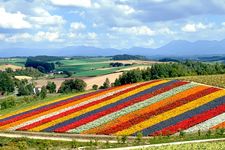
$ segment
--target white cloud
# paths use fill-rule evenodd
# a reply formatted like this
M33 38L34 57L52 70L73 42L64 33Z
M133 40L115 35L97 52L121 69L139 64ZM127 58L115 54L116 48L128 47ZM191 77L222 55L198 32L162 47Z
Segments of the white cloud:
M225 26L225 22L223 22L222 25Z
M18 11L19 12L13 13L6 12L5 8L0 8L0 27L5 28L20 29L31 28L32 26L29 22L24 19L27 17L27 16Z
M176 33L167 27L165 27L163 28L158 29L158 31L157 32L164 35L166 34L169 35L174 35Z
M97 34L95 32L92 32L88 33L88 38L91 39L96 39L97 38Z
M5 36L5 41L8 42L16 43L17 42L23 42L29 40L33 39L32 38L32 35L28 33L18 33L20 34L16 34L11 36Z
M70 6L83 7L87 7L85 8L91 7L91 0L49 0L53 3L52 4L59 6Z
M197 31L206 29L210 26L208 25L206 25L202 23L196 23L198 24L191 23L193 24L187 24L181 28L182 31L187 32L197 32Z
M117 5L117 6L124 14L128 15L134 13L135 11L133 8L127 5Z
M40 31L35 35L34 36L34 41L38 41L36 42L47 40L51 42L58 41L60 41L59 37L60 37L59 33L57 32L46 32Z
M71 32L67 34L68 38L72 39L81 40L96 40L98 36L95 32L81 33L77 33Z
M4 34L0 34L0 41L4 41L5 39L5 35Z
M61 39L60 38L60 34L57 32L46 32L40 31L38 32L33 35L29 33L20 33L12 35L10 35L0 34L0 40L1 40L12 43L23 42L32 41L39 42L43 41L58 42L63 40Z
M34 24L36 27L40 27L44 25L61 25L65 23L65 21L62 17L62 16L55 15L51 15L48 11L42 8L34 8L34 10L33 10L37 16L34 17L30 17L30 19Z
M87 28L86 27L83 23L79 22L72 22L70 25L71 29L74 30L79 30Z
M155 31L154 31L150 28L146 26L135 26L131 27L114 27L113 26L112 31L114 31L122 33L137 35L146 35L151 36L155 35Z

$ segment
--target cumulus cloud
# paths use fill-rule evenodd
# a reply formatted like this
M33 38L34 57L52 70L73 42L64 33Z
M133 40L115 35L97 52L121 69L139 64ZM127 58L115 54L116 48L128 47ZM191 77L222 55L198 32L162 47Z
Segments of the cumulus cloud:
M46 41L53 42L60 42L63 40L61 39L60 38L60 33L58 32L49 32L39 31L39 32L32 34L25 32L27 33L19 33L11 35L7 34L0 34L0 40L2 40L6 42L14 43L21 42L33 41L38 42Z
M3 28L20 29L22 29L31 28L32 26L29 22L25 20L27 17L27 16L18 11L19 12L13 13L7 12L5 9L5 8L0 7L0 27Z
M198 24L192 23L191 24L187 24L181 28L182 31L187 32L196 32L200 30L203 30L209 27L209 26L202 23L196 23Z
M60 41L59 37L60 37L59 33L57 32L46 32L40 31L35 35L34 36L34 41L39 41L37 42L45 40L52 42L56 41Z
M73 22L70 24L70 28L73 30L79 30L87 28L86 27L83 23L79 22Z
M61 25L65 23L66 22L63 18L62 16L55 15L51 15L48 11L42 8L37 7L39 8L35 8L33 9L34 13L38 16L31 17L28 19L32 20L30 21L34 23L34 25L38 27L46 25Z
M135 26L131 27L114 27L110 30L122 33L137 35L144 35L151 36L155 35L155 32L150 28L146 26Z
M225 22L222 22L222 25L225 26Z
M5 37L4 41L12 43L21 42L22 42L32 39L32 35L28 33L17 33L19 34L10 35L12 36L8 35L9 36L5 35L3 36Z
M87 7L85 8L91 7L91 0L49 0L53 3L52 4L59 6L70 6L83 7Z
M131 7L127 5L117 5L118 9L120 9L124 14L129 15L135 12L135 10Z
M166 21L179 19L183 18L187 18L192 16L203 15L211 14L215 15L219 14L225 14L225 2L216 0L208 0L207 2L204 0L197 0L199 1L193 0L150 0L146 1L132 0L134 1L129 1L123 2L123 3L128 5L138 11L132 16L135 18L144 22L145 22Z

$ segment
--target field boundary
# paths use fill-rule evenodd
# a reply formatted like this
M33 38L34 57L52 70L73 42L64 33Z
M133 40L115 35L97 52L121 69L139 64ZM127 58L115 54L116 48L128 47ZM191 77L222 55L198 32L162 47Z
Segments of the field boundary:
M117 142L117 138L116 136L104 135L96 135L78 134L58 133L42 132L35 132L17 131L0 131L0 137L4 137L19 138L39 139L53 140L70 141L77 140L75 141L84 142L88 142L91 140L97 140L100 142L106 142L115 143ZM127 137L128 141L132 141L135 140L135 137L129 136ZM142 139L148 139L152 137L150 137L145 137Z
M20 138L37 139L44 140L61 141L70 142L75 140L79 142L90 142L90 140L97 140L98 142L105 143L107 142L112 143L117 143L117 141L116 136L100 135L91 135L77 134L57 133L36 132L16 131L0 131L0 137L16 138ZM225 141L225 138L217 138L215 139L204 139L188 141L183 141L166 143L158 144L152 144L136 146L123 147L117 148L112 148L108 150L129 150L142 149L152 147L168 146L173 145L189 144L200 143L212 142ZM128 136L127 139L127 141L131 141L135 140L135 137ZM143 139L148 139L153 137L143 137Z

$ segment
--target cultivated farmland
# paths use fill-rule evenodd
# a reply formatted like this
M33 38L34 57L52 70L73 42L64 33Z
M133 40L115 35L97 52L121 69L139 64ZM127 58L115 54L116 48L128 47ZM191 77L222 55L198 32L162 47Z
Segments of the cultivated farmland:
M208 131L209 129L224 128L225 126L225 90L219 88L203 85L197 83L175 80L153 80L153 81L131 84L111 88L73 97L59 99L49 102L22 109L16 112L9 113L4 116L0 116L0 130L7 131L12 131L17 130L21 131L50 132L89 134L110 135L114 135L118 136L123 135L136 135L141 132L144 136L155 135L162 135L175 134L181 131L188 132Z

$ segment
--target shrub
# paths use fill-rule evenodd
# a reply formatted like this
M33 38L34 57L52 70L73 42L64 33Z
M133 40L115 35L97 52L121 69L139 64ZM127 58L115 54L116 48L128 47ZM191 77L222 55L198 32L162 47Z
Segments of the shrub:
M55 93L56 91L56 84L53 82L48 82L46 88L49 92L50 93Z
M121 141L124 145L125 144L127 140L127 135L126 137L125 135L121 137Z
M92 87L93 90L97 90L98 89L98 85L94 84Z
M110 82L108 78L106 78L105 82L103 84L100 88L101 89L106 89L110 87Z
M76 80L71 79L70 80L66 80L62 83L61 87L60 87L58 92L61 93L65 93L76 92L80 92L84 91L87 85L83 80L79 79L74 79Z
M143 134L140 132L138 132L136 136L135 142L138 144L140 144L142 142L143 138Z
M42 99L46 98L47 94L47 90L45 86L42 86L41 91L39 94L39 97Z
M15 103L16 99L16 98L11 96L11 97L6 98L6 100L5 100L0 104L1 108L1 110L11 108L15 106L16 106L16 101Z

